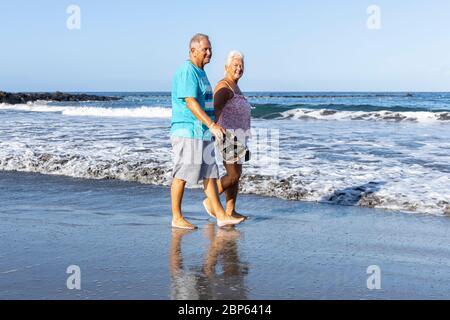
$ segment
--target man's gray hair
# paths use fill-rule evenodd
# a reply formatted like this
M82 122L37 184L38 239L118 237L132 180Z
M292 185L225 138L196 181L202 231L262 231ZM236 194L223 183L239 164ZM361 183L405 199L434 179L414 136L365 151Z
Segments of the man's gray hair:
M209 40L209 36L204 34L199 33L197 34L196 34L191 38L189 46L190 49L195 47L196 48L200 43L203 39Z
M244 56L241 52L232 50L229 54L228 54L225 65L227 68L232 63L233 59L242 59L240 60L244 61Z

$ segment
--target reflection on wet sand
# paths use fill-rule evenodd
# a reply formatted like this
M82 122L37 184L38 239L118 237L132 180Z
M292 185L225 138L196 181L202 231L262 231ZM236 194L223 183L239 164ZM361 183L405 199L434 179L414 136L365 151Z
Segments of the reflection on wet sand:
M248 273L248 268L247 264L240 261L238 246L238 240L240 236L240 232L234 228L219 228L215 231L215 224L208 224L205 230L205 236L209 240L210 244L208 249L204 256L202 264L189 269L184 266L182 250L182 240L185 235L196 232L191 230L173 229L170 251L170 259L169 266L171 274L171 299L247 299L247 289L245 286L245 277Z

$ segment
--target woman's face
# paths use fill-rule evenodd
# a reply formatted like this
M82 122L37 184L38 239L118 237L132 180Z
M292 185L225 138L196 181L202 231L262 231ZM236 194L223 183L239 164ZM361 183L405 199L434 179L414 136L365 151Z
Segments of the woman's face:
M227 75L232 79L236 81L237 80L239 80L242 76L244 72L244 63L242 59L238 58L234 58L231 62L226 68Z

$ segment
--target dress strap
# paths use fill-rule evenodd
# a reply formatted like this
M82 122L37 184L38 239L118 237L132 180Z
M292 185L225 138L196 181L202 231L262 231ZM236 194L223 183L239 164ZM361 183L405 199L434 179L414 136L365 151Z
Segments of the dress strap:
M235 91L234 90L230 85L228 82L229 81L223 80L221 80L221 82L225 82L226 84L230 89L233 93L233 95L235 95Z

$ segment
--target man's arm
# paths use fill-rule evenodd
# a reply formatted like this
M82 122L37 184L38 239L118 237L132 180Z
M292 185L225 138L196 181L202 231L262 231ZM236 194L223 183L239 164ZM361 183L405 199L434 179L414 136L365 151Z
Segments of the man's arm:
M185 99L187 108L193 113L193 115L209 128L209 129L214 136L219 139L222 139L223 136L222 136L225 132L225 130L214 122L206 113L201 107L196 98L190 97L186 98Z
M196 98L190 97L186 98L185 99L187 108L194 114L194 116L209 128L212 124L213 122L211 119L201 107Z

